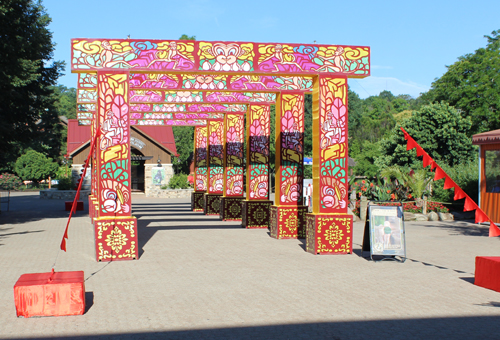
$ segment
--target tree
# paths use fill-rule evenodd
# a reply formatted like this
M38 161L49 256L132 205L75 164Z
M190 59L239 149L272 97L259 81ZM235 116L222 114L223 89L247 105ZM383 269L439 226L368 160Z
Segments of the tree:
M402 126L432 158L441 164L454 165L467 162L475 156L472 153L472 144L471 140L467 135L471 126L471 119L462 117L457 110L445 103L436 103L431 105L423 106L419 111L415 111L410 118L402 121ZM389 137L381 141L381 151L382 155L375 160L380 169L394 165L420 167L413 163L417 162L415 150L406 151L406 143L402 132L397 125L392 131Z
M52 35L47 28L51 20L40 3L32 0L5 0L0 3L0 103L0 164L0 168L9 168L9 162L16 158L28 147L36 147L45 154L58 157L60 144L57 112L54 106L55 98L51 87L55 84L64 67L63 62L55 62L49 64L53 54L54 46L52 42Z
M177 156L172 159L173 167L176 174L184 173L185 174L189 174L189 169L190 165L188 160L191 159L194 151L194 127L190 126L173 126L172 128L174 136L177 152Z
M76 113L77 93L75 88L68 88L62 85L57 86L53 87L54 93L57 99L54 104L58 116L64 116L69 119L76 119L77 117Z
M472 128L468 133L469 137L473 134L500 128L500 40L500 30L492 31L492 36L485 36L488 41L486 48L481 48L472 53L459 57L457 62L450 66L445 74L440 78L434 81L430 90L423 97L430 102L444 101L461 111L463 116L470 116L472 120Z
M54 176L59 168L58 164L51 159L40 153L30 149L27 153L21 156L16 160L15 167L15 171L21 179L26 180L32 181L36 183Z

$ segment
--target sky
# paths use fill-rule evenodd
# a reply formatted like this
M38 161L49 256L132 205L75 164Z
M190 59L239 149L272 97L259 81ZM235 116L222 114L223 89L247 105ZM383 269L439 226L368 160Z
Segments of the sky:
M130 35L131 39L177 39L182 35L196 36L196 40L217 41L236 41L290 43L310 43L367 46L371 47L371 76L363 79L349 79L349 87L362 98L377 95L386 89L395 95L408 94L415 98L430 88L434 80L446 72L446 66L455 63L459 57L485 46L488 41L483 37L500 28L500 0L452 1L434 0L408 1L352 1L318 0L314 1L276 0L229 1L225 0L144 0L140 1L122 0L42 0L43 4L52 21L48 28L53 34L53 40L56 44L53 60L64 60L67 64L65 75L59 78L59 84L69 87L76 87L78 77L70 71L71 38L91 38L124 39Z

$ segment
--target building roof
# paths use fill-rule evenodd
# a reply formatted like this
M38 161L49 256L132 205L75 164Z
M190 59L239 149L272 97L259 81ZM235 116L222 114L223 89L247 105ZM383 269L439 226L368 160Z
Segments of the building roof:
M493 144L497 144L500 143L500 129L498 130L494 130L478 134L472 136L472 144L475 145Z
M131 126L131 128L146 136L162 146L168 152L175 155L177 151L176 150L175 140L171 126L156 127L154 126ZM72 155L81 148L86 146L90 142L91 134L91 129L90 125L79 125L77 119L68 119L67 150L68 154Z

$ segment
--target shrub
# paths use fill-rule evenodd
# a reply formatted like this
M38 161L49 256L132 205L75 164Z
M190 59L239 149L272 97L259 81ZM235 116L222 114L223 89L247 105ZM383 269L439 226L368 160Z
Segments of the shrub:
M58 187L57 185L58 190L70 190L73 188L72 181L72 177L70 176L60 176L58 179Z
M170 180L168 186L168 188L173 189L186 189L190 186L189 185L186 174L175 174Z
M29 150L27 153L19 157L16 161L14 169L17 174L24 180L28 180L37 183L49 177L53 177L56 173L58 169L58 163L53 162L52 158L48 158L43 154L37 152L33 150Z
M445 166L442 167L443 169L458 186L462 189L477 203L478 201L478 162L476 160L466 163L457 165L453 167ZM443 189L444 183L444 179L442 179L433 183L433 191L432 196L434 201L447 202L451 203L454 202L454 189L449 189L447 190Z
M7 173L4 173L0 175L0 189L5 190L16 190L20 188L23 183L22 182L20 178L15 175Z

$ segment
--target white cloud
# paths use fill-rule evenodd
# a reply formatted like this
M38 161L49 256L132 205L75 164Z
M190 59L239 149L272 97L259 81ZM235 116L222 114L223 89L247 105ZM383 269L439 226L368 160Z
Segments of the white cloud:
M363 99L368 97L377 95L386 89L395 95L408 94L415 98L419 96L420 93L428 91L430 87L412 82L405 82L393 77L377 77L372 76L362 79L349 79L350 88L359 95Z

